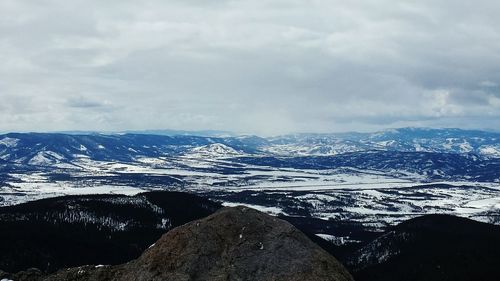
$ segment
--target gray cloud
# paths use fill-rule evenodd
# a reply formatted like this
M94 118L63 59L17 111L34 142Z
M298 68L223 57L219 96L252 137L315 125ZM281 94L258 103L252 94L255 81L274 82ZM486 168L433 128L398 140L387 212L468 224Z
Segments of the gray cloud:
M93 99L90 99L86 97L82 96L75 96L77 97L72 97L66 101L67 106L74 108L81 108L86 109L88 108L101 109L101 110L106 107L106 111L110 109L110 104L106 101L101 101Z
M500 8L499 1L477 1L473 4L442 0L432 1L347 1L306 0L222 1L62 1L50 0L40 1L6 0L0 2L0 130L116 130L162 128L185 129L221 129L266 134L274 134L299 131L322 131L369 130L399 126L453 126L469 128L500 128L500 21L496 13Z

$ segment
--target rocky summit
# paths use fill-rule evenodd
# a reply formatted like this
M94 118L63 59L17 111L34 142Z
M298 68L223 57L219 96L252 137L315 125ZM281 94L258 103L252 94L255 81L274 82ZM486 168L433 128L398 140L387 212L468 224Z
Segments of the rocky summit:
M61 270L49 276L42 276L34 270L31 275L26 272L13 276L3 276L18 281L30 280L51 281L67 280L82 281L160 281L170 280L174 281L195 280L212 281L241 280L289 281L320 280L345 281L353 280L350 274L337 260L307 238L304 234L287 222L246 207L223 208L214 214L203 219L194 221L174 229L164 235L137 259L125 264L114 266L87 266Z

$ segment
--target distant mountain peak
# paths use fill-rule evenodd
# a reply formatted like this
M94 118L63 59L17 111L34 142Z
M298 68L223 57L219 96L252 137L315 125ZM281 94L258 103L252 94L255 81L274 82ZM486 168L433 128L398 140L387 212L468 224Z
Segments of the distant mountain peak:
M0 146L4 146L8 148L11 148L16 147L19 141L19 139L8 137L4 137L0 139Z
M242 153L229 146L219 143L212 143L214 144L209 144L204 146L196 147L188 151L187 155L191 155L191 156L195 155L202 156L225 157L234 156L238 156L242 154Z

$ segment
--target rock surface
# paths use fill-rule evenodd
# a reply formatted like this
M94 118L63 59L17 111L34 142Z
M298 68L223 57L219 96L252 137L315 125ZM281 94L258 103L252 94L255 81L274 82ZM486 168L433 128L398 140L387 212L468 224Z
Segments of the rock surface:
M175 281L194 280L227 281L231 280L294 281L316 280L347 281L353 280L351 276L337 260L311 241L301 232L287 222L246 207L225 208L210 216L173 229L167 233L137 259L126 264L115 266L88 266L61 270L54 274L37 280L50 281L70 280L79 281Z

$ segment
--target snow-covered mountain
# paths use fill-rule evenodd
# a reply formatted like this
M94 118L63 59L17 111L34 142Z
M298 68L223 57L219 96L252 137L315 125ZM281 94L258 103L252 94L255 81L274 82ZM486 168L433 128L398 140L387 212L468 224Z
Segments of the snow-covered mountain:
M204 158L208 159L225 158L235 157L239 156L243 156L246 154L239 151L229 146L219 143L211 144L193 148L184 153L184 156L194 158Z
M120 161L133 161L139 157L177 156L195 149L207 152L218 152L235 150L228 145L239 146L242 152L248 149L234 138L216 138L196 136L177 136L121 134L106 135L102 134L79 135L67 134L32 133L23 134L15 133L0 136L0 159L14 163L36 165L48 165L60 163L67 163L79 158L89 158L93 160Z
M446 153L475 154L487 157L499 157L500 153L500 133L492 132L452 129L403 128L372 133L317 134L302 134L282 136L269 139L270 145L263 146L262 150L279 155L285 156L294 155L333 155L348 152L352 152L368 150L380 150L410 152L431 152Z
M76 158L86 157L96 160L121 161L132 161L140 157L178 156L184 154L195 154L200 157L225 157L240 156L244 154L271 156L328 156L346 153L376 150L406 152L427 152L461 154L473 154L481 157L500 158L500 133L451 129L427 129L405 128L372 133L316 134L303 134L264 138L253 136L243 136L217 137L178 135L114 134L109 135L99 134L78 135L74 134L9 134L0 136L0 159L10 162L37 165L47 165L68 162Z
M462 214L485 221L498 221L495 214L500 196L500 157L496 155L499 142L498 133L475 131L415 129L399 129L370 134L351 133L331 135L305 134L266 138L251 136L214 137L179 135L175 136L132 134L14 134L0 135L0 205L13 205L31 200L61 195L102 194L114 193L131 195L148 190L184 190L206 194L228 204L247 204L274 214L284 213L321 219L330 218L335 214L365 224L395 222L431 212Z

